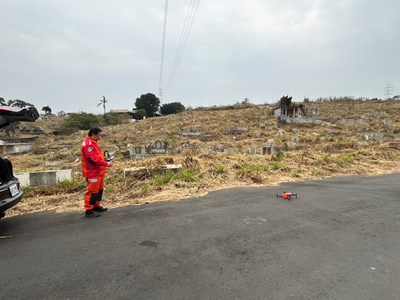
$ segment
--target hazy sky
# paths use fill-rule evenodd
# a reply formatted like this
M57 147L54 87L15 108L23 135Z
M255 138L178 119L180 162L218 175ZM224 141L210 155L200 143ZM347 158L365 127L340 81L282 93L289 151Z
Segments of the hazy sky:
M314 98L335 96L374 97L383 98L386 84L392 84L394 94L400 94L400 1L392 0L200 0L179 65L173 78L173 64L190 6L196 4L197 0L169 0L162 82L163 95L162 103L180 102L187 107L233 104L246 98L256 104L277 102L283 95L293 96L293 101L301 101L305 97ZM102 107L96 107L103 95L108 99L106 109L131 109L139 96L149 92L159 95L159 88L165 0L0 0L0 96L7 100L18 99L33 103L37 108L48 105L53 111L102 113Z

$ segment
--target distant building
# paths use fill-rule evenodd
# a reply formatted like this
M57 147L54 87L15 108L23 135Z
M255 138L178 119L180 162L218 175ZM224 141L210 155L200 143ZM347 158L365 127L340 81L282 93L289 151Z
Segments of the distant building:
M112 109L111 108L110 113L121 114L132 114L136 112L136 110L122 109Z
M111 114L128 115L132 118L137 110L121 109L111 109L110 112Z
M304 115L304 109L302 105L292 104L288 106L283 106L273 109L273 112L274 116L278 117L281 119L292 118L296 118Z

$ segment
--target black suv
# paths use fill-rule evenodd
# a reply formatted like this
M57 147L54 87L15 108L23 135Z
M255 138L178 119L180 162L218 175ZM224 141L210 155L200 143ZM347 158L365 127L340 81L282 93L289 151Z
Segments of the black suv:
M12 163L8 159L0 157L0 219L5 216L5 211L18 203L22 199L23 193L20 189L20 185L18 179L14 176L13 171ZM39 116L38 112L35 107L22 108L18 108L6 106L0 106L0 129L6 127L14 122L23 121L34 122Z

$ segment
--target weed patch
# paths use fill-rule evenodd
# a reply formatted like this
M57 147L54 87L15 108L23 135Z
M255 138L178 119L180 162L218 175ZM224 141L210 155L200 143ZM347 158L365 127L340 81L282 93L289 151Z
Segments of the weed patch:
M270 163L273 170L279 170L284 168L285 166L286 165L282 162L278 161L273 161Z
M54 186L48 186L44 185L38 186L27 186L21 188L24 193L24 197L38 196L42 196L62 194L70 194L83 191L86 187L86 184L84 180L74 179L68 180L66 179L59 182Z
M141 197L145 197L149 195L151 192L151 187L147 185L142 185L140 188L140 195Z
M168 171L164 173L160 173L156 174L153 180L154 184L158 186L166 185L167 184L175 178L175 174L173 171L169 170Z
M86 182L82 179L80 179L74 178L70 180L66 179L58 182L56 188L62 190L62 191L66 191L69 193L77 192L82 190L86 188Z
M226 174L227 172L227 168L224 166L222 165L217 166L214 170L214 172L217 174L223 175L221 174Z
M297 168L292 171L292 176L296 178L302 177L301 176L301 170Z
M340 167L344 168L348 166L352 163L353 163L354 159L354 154L352 153L346 153L339 155L336 159L336 164Z
M268 165L264 164L257 164L253 165L249 164L245 164L242 166L238 168L237 173L239 176L245 176L249 174L257 173L262 172L267 172L269 169Z
M178 174L177 178L183 181L188 182L198 182L199 180L198 176L191 170L187 169L182 169Z

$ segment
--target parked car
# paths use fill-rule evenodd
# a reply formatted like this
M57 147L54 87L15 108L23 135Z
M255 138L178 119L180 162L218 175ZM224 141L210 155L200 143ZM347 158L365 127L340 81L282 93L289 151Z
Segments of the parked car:
M18 179L14 176L12 163L6 158L0 157L0 219L5 216L6 210L14 206L21 200L23 196ZM22 108L18 108L6 106L0 106L0 129L2 129L14 122L23 121L34 122L39 116L39 114L35 107Z

